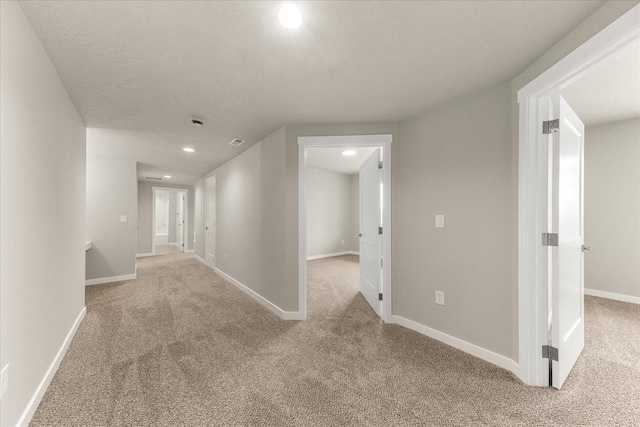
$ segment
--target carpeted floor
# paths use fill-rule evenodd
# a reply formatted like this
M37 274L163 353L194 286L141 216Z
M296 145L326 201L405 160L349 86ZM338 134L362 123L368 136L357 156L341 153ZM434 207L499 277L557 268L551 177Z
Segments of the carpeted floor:
M181 253L180 249L175 245L171 244L169 245L157 245L156 248L156 256L161 255L170 255L177 254Z
M587 297L587 348L561 391L523 386L511 373L400 326L382 324L357 291L357 257L349 256L309 262L309 319L303 322L282 321L186 253L139 259L138 280L87 287L87 314L30 425L107 426L217 426L226 425L297 426L540 425L640 425L640 306Z

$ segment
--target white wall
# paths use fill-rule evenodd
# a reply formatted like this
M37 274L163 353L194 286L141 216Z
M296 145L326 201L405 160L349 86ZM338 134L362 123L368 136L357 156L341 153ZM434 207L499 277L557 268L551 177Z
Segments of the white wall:
M136 161L87 154L87 183L86 190L87 240L93 241L93 247L87 252L86 275L87 280L135 275L136 257L137 184ZM90 147L92 135L91 129L87 129L87 141ZM120 222L121 215L127 215L127 223Z
M188 229L185 238L187 250L194 249L194 210L195 203L194 198L194 187L190 186L148 182L144 181L138 181L137 186L138 202L137 200L138 218L137 241L137 254L147 254L152 253L152 242L153 226L152 222L153 194L153 187L162 187L188 190L189 193L188 198ZM174 234L174 241L176 241L175 232L175 221L170 227L170 233L173 226ZM175 218L175 207L173 211Z
M49 381L55 372L55 358L84 308L85 176L85 126L63 86L46 53L16 2L3 0L0 4L0 73L0 199L2 206L0 213L0 368L9 364L9 386L1 402L0 426L15 426L24 414L26 426L47 385L45 376L49 368L53 367Z
M178 193L174 192L169 192L169 213L168 211L169 219L169 224L168 243L177 243L177 197ZM189 240L193 237L185 236L185 240ZM193 198L193 195L190 196Z
M393 160L393 260L394 276L393 313L507 357L512 358L511 327L513 319L509 309L515 289L510 279L510 259L511 253L509 229L511 214L510 194L511 182L510 127L501 124L510 113L510 84L502 84L466 98L428 111L400 124L399 141ZM435 305L435 290L445 292L446 306ZM445 214L445 228L435 228L435 214Z
M585 133L585 244L593 248L590 252L585 253L585 287L592 290L634 297L640 301L640 119L633 119L592 127L587 127Z
M349 251L358 251L353 245L353 235L358 233L353 228L352 175L345 174L307 167L306 172L307 233L307 256L311 257Z

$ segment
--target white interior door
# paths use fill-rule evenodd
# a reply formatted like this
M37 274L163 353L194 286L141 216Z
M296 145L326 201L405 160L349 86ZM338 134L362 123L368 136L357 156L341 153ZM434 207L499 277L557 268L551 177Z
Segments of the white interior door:
M177 213L176 211L177 219L177 226L178 246L180 251L183 252L185 251L185 215L185 197L183 193L178 193L177 198Z
M380 317L382 310L382 302L379 297L382 291L382 267L381 263L382 257L382 235L378 232L382 224L381 209L381 194L382 172L379 168L379 162L381 158L381 150L377 149L360 167L359 174L360 198L360 291L367 301Z
M584 225L583 179L584 163L584 125L563 98L556 94L552 101L553 118L559 118L559 131L553 134L551 188L551 207L552 231L558 235L558 247L551 246L552 320L552 345L557 351L558 361L552 361L552 386L560 389L583 350L585 337L584 310L584 268L583 259Z
M214 177L206 181L206 214L205 237L205 262L213 269L215 265L215 247L216 225L216 184L215 177Z

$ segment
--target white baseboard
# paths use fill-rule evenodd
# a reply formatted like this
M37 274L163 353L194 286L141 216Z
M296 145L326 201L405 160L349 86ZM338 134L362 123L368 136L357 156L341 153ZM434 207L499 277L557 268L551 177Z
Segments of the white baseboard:
M194 258L205 265L208 266L208 265L205 260L197 255L194 255Z
M102 284L109 283L124 281L129 280L135 280L137 277L137 273L133 273L135 274L108 277L85 280L85 286Z
M28 426L56 372L59 367L74 336L78 328L86 314L86 307L83 307L69 331L58 352L54 358L50 366L37 388L34 394L22 415L17 424L18 427L27 427Z
M631 303L640 304L640 297L631 296L627 295L608 292L585 288L584 291L585 295L593 296L603 298L609 299Z
M313 260L326 258L339 256L346 255L359 255L359 252L353 251L344 251L342 252L341 252L326 254L310 256L307 257L307 260Z
M392 318L395 323L413 330L441 342L507 370L519 377L520 373L519 365L514 361L504 356L498 354L491 351L436 330L421 324L397 315L393 315Z
M215 267L214 271L225 280L237 287L272 312L284 320L303 320L300 316L300 312L291 312L285 311L280 308L257 293L233 278Z
M146 257L154 256L156 254L152 253L139 253L141 254L136 254L136 256L137 258Z

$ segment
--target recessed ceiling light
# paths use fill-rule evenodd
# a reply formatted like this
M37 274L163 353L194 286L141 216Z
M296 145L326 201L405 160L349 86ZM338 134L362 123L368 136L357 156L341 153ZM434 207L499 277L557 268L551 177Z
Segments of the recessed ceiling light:
M164 175L164 178L168 178L167 179L171 178L171 175Z
M278 14L278 18L281 24L285 27L291 29L296 29L300 27L302 23L302 17L298 9L295 5L291 3L286 3L280 10Z
M192 148L188 147L183 147L182 150L186 152L192 153L196 151Z
M199 126L203 126L204 124L204 120L200 118L196 117L191 117L191 121L193 125Z
M341 153L345 156L352 156L356 154L356 151L354 150L346 150Z

